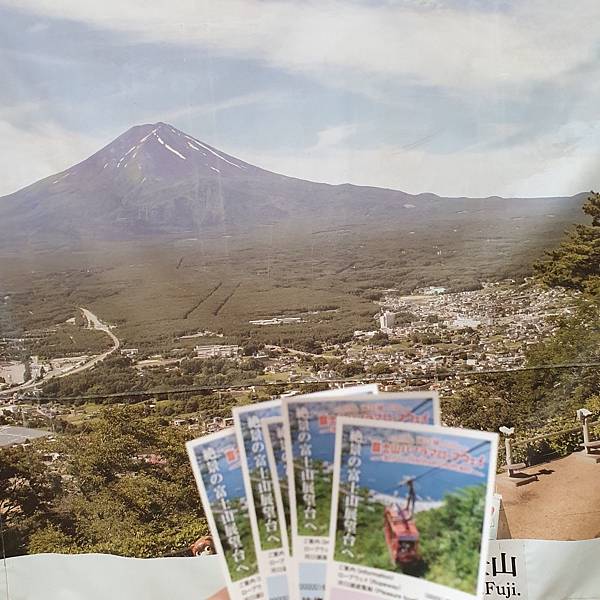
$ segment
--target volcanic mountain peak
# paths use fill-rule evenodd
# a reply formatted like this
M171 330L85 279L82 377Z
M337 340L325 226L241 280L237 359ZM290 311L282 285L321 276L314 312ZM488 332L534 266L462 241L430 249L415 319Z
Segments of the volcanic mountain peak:
M495 219L510 221L509 228L514 228L513 219L536 218L551 213L555 215L579 212L581 198L557 199L506 200L499 198L477 199L445 199L429 194L414 196L400 191L345 185L335 186L307 181L273 173L237 159L163 122L135 126L82 162L0 199L0 240L44 240L50 245L59 245L73 240L102 239L128 239L142 235L170 234L197 235L210 230L257 231L267 223L277 223L294 231L311 231L321 223L333 228L350 223L376 227L394 225L407 234L435 218L446 230L456 232L466 224L472 229ZM556 228L562 227L556 218Z
M240 175L250 170L261 171L244 162L227 155L166 123L159 122L154 124L146 124L133 127L97 153L78 166L91 162L96 170L110 170L112 178L116 175L115 170L128 170L130 174L136 171L147 177L169 178L189 175L193 173L195 176Z
M239 160L163 122L135 126L80 163L0 199L0 236L43 235L50 239L101 237L110 238L144 234L189 232L217 226L252 225L265 220L294 214L299 197L306 197L308 182L299 192L289 178L275 174Z

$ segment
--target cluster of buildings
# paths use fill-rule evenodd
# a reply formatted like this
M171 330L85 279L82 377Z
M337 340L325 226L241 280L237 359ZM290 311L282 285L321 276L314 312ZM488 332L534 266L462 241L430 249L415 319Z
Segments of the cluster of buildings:
M573 293L557 289L545 289L528 281L520 285L509 282L483 284L482 289L455 293L444 293L437 288L409 296L388 295L381 300L380 330L388 334L392 341L401 344L397 352L365 350L360 359L368 362L385 361L406 374L433 373L441 367L454 370L470 369L483 370L516 367L523 364L527 347L552 334L556 327L554 318L572 312L574 300ZM400 323L394 316L399 314L403 316Z
M509 280L504 282L484 284L479 290L451 293L440 287L433 287L416 290L411 296L401 296L390 290L380 302L380 312L376 317L379 327L372 331L355 331L353 340L344 344L324 348L323 358L334 358L344 363L359 364L366 375L385 372L397 380L426 378L428 382L437 375L517 368L524 365L527 348L552 334L556 328L555 318L572 312L576 294L558 289L545 289L527 280L522 285ZM265 372L275 374L288 374L288 381L323 381L340 378L341 374L331 365L323 367L322 361L314 360L314 368L306 368L306 353L303 358L289 351L275 356L268 362ZM381 333L387 334L387 341L381 343Z
M524 364L527 348L552 334L557 326L554 319L574 311L576 293L558 289L545 289L528 280L521 284L506 282L484 284L479 290L450 293L440 287L423 288L408 296L399 295L395 290L388 290L379 303L378 325L371 331L357 331L351 341L326 347L319 356L285 347L269 346L254 355L263 363L264 370L261 377L271 382L324 382L342 378L350 372L356 377L384 374L398 381L420 379L429 382L438 375L516 368ZM36 420L49 422L57 416L55 407L32 407L29 414L16 411L17 405L7 395L0 405L0 425L28 426L40 427ZM200 359L228 358L235 361L243 356L242 346L230 344L195 345L193 355ZM122 348L120 353L133 359L138 368L153 367L169 370L178 369L182 358L166 358L159 355L140 360L138 348ZM46 369L65 372L81 363L85 357L39 361L33 356L30 363L31 378L41 377ZM207 432L215 431L229 424L221 419L206 423L174 419L172 425L205 426ZM0 365L22 380L24 374L6 361ZM189 357L192 351L186 350L182 357ZM3 387L10 387L5 376Z
M342 378L342 369L332 366L335 362L359 364L365 376L382 372L381 367L385 365L390 376L397 379L426 377L430 379L436 375L513 368L524 365L526 349L554 332L556 326L553 318L573 311L574 293L555 289L544 289L527 280L524 284L506 282L485 284L479 290L451 293L440 287L423 288L408 296L401 296L390 290L379 303L378 328L372 331L357 331L352 341L324 348L324 353L319 355L269 345L269 356L262 354L256 357L264 359L264 375L280 382L312 381L319 382ZM195 353L198 358L235 358L241 355L241 347L233 345L196 346ZM387 340L382 344L380 333L387 334ZM322 359L337 359L328 363Z
M55 435L48 426L52 418L57 417L58 409L48 406L25 406L9 399L8 401L0 402L0 447L4 447L16 445L26 445L34 440L42 438L51 438Z
M300 323L305 321L300 317L273 317L271 318L260 319L254 320L250 320L249 323L254 325L265 326L273 325L290 324L295 324Z
M197 358L201 358L205 359L210 358L230 358L238 356L242 353L242 348L238 345L198 345L193 348Z
M393 329L395 324L395 313L388 310L384 310L379 317L380 326L380 330L385 333L390 334L388 333L393 333Z
M8 361L0 362L0 391L9 390L13 387L25 384L32 384L40 381L44 378L63 376L80 367L90 358L86 355L47 359L42 360L37 355L29 356L27 363L18 361Z

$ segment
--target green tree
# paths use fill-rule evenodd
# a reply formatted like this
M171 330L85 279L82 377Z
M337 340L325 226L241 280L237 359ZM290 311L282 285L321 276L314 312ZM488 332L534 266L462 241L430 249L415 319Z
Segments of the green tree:
M6 484L0 490L0 508L7 532L6 538L7 554L12 555L28 552L102 552L143 557L159 556L182 550L198 537L208 532L185 449L185 442L193 433L173 427L160 427L158 419L145 415L143 406L107 408L82 431L43 445L35 444L26 448L11 448L0 451L0 476ZM41 461L48 450L58 452L58 459L51 463Z
M427 567L425 578L430 581L460 589L472 594L476 591L485 504L485 486L474 486L446 496L443 505L439 508L417 513L415 519L420 535L420 544L422 557Z
M567 370L563 365L598 362L600 356L600 195L592 193L583 208L584 212L592 218L591 225L576 225L555 250L546 253L546 258L535 265L538 278L547 285L568 287L582 292L574 302L574 307L567 313L553 319L554 331L552 335L529 347L526 352L526 366L544 368L524 373L505 373L476 379L474 385L460 387L454 395L444 399L442 408L445 423L495 431L502 425L513 426L522 431L527 430L534 436L535 430L561 419L572 420L576 409L586 406L600 388L600 372L597 368L575 367ZM560 365L562 368L547 368L549 365Z
M577 224L570 230L557 248L546 252L545 257L534 265L535 270L543 282L551 286L560 286L584 290L592 288L597 290L600 285L600 194L592 192L583 207L583 211L592 219L591 224Z
M0 515L6 530L4 544L8 556L23 552L26 547L28 532L38 527L51 512L52 503L61 494L61 482L58 474L49 472L39 453L35 452L31 447L15 447L3 448L0 452L0 507Z
M383 375L388 374L393 372L393 368L388 363L380 362L375 364L371 367L370 372L376 375Z

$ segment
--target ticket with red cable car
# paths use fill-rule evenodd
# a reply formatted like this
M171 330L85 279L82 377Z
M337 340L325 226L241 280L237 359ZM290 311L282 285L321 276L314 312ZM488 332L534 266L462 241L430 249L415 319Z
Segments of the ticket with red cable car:
M343 415L383 420L428 424L439 424L439 400L436 392L387 393L372 395L328 397L310 396L300 396L283 399L282 406L285 439L292 542L292 554L289 570L297 584L295 590L290 590L290 598L300 600L322 600L324 596L328 553L330 544L329 533L333 464L335 444L336 420Z
M325 600L470 600L483 597L497 455L497 434L417 424L342 417L337 420L329 535L331 540L328 555Z

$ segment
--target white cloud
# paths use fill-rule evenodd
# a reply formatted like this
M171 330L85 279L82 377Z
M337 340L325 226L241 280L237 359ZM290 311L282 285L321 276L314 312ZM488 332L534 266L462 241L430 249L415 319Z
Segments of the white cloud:
M2 177L0 181L0 196L9 194L38 180L68 168L86 158L108 143L123 131L107 131L107 138L93 137L80 132L67 129L59 125L57 121L48 117L48 105L41 101L26 101L18 104L0 106L0 156L2 156ZM213 114L217 112L258 103L277 102L283 99L283 93L267 91L236 96L219 102L210 102L185 106L166 112L147 113L139 115L139 121L169 121L196 114Z
M284 92L266 90L231 97L219 101L185 105L175 109L167 111L147 113L143 115L142 119L148 121L170 121L185 117L190 117L203 114L214 115L219 112L258 104L262 106L269 104L275 104L283 101L289 96Z
M557 132L512 148L491 149L474 145L463 152L454 154L433 154L420 146L410 145L403 147L391 146L351 148L345 141L355 130L354 125L344 125L320 131L319 141L305 152L283 153L266 153L246 148L222 147L221 150L261 167L284 174L310 180L332 183L350 183L398 189L411 193L432 192L447 196L480 196L499 195L507 197L568 195L597 187L597 167L600 157L596 144L600 129L600 120L593 123L581 122L568 124ZM7 194L42 178L63 170L91 155L110 140L87 137L64 129L51 122L44 122L29 128L21 128L9 122L6 118L26 118L40 108L36 103L29 103L0 110L0 153L3 157L3 176L0 186L0 195Z
M507 197L555 196L568 195L594 188L598 186L597 167L600 157L600 151L593 142L600 129L599 121L593 124L579 124L582 128L575 134L576 126L567 126L554 135L548 135L537 140L524 143L516 147L491 149L475 146L454 154L434 154L417 147L406 149L394 146L378 147L366 147L354 150L342 145L311 148L310 152L291 154L250 153L242 149L224 149L229 152L269 170L301 178L335 184L351 182L355 184L397 189L412 193L432 192L444 196L461 196L484 197L495 195Z
M39 33L45 31L49 28L49 24L42 22L37 22L27 28L26 32L30 34L34 34Z
M454 145L462 150L453 154L434 153L432 140L445 131L438 118L422 122L423 137L410 144L377 147L377 141L365 142L355 151L348 150L358 127L353 123L336 124L316 132L317 142L303 153L259 153L256 149L227 147L221 149L265 168L313 180L377 185L414 192L433 191L442 195L566 195L597 185L596 168L600 153L598 120L600 4L597 0L579 0L575 6L562 0L518 0L503 12L472 9L472 3L438 0L431 2L400 0L383 3L352 3L339 0L172 0L167 4L140 0L91 2L75 0L0 0L0 5L31 13L41 24L54 17L125 35L129 43L153 42L201 48L215 57L228 56L258 61L288 72L300 72L332 85L349 88L385 104L391 118L405 118L394 112L396 105L406 106L408 101L397 94L416 85L439 98L460 99L453 106L465 106L473 116L476 142L469 146ZM4 159L1 195L71 165L90 154L109 140L96 140L67 131L47 122L21 130L24 110L36 110L31 104L0 112L0 149ZM167 121L285 99L285 93L274 89L240 95L221 101L175 106L167 112L140 114L138 120ZM456 141L461 134L450 122L447 129ZM78 60L70 57L47 60Z
M7 119L7 117L22 116L33 110L34 104L28 104L18 107L0 110L0 156L2 156L2 177L0 181L0 196L13 192L42 178L63 170L82 160L100 148L107 141L89 138L78 133L68 131L51 122L45 122L25 128L16 125Z
M600 4L595 0L579 0L576 8L562 0L520 0L505 12L459 10L456 4L440 3L424 8L411 2L380 5L352 4L338 0L314 0L310 2L286 2L279 0L172 0L168 3L149 3L145 0L108 0L98 3L75 0L0 0L0 5L29 11L39 16L62 18L129 34L133 39L210 47L225 54L257 59L281 68L327 77L328 72L341 69L353 73L355 85L366 75L403 78L407 81L464 90L526 85L542 81L551 81L595 56L597 33L600 28Z
M32 52L20 51L9 49L3 49L2 52L4 58L9 57L32 62L49 68L56 67L69 67L80 64L80 60L74 57L58 57L38 52Z
M314 148L315 150L336 146L345 141L356 133L359 125L352 123L339 125L326 128L317 132L317 142Z

